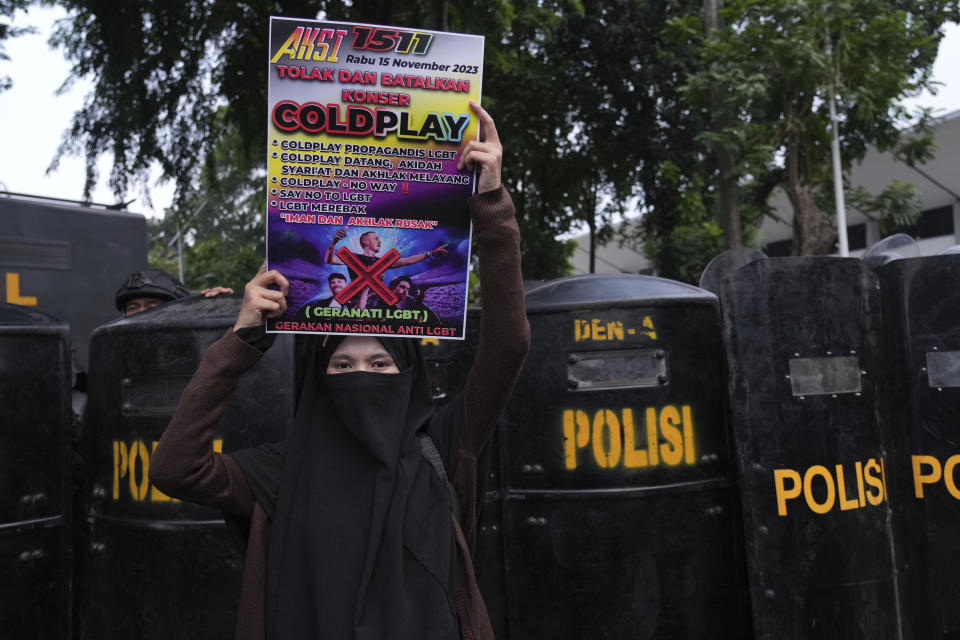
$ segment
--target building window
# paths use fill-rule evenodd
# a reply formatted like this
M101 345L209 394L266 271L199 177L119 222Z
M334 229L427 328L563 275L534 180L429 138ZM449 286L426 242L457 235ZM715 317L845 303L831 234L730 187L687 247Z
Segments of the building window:
M847 227L848 241L848 246L850 250L864 249L866 246L866 225L862 223ZM766 244L763 248L764 253L769 257L787 257L791 255L792 247L792 238Z
M916 239L929 238L950 235L954 235L953 206L945 206L940 208L926 210L922 212L917 222L910 226L897 229L887 234L904 233L909 235Z
M769 257L773 258L778 257L787 257L791 255L792 247L792 238L765 244L762 251Z
M847 227L848 243L849 250L857 250L866 248L866 224L864 223L863 223Z

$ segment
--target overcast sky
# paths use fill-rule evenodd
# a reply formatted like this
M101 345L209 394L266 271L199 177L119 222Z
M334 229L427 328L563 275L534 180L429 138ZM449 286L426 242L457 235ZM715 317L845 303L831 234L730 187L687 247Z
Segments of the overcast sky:
M82 198L84 178L83 158L65 157L56 172L47 176L46 171L75 110L79 107L90 86L88 82L77 82L69 93L58 96L54 94L67 77L68 67L60 52L50 49L47 43L53 21L66 14L61 8L34 8L27 13L19 12L15 19L15 26L35 26L38 33L7 40L5 46L10 61L0 61L0 75L10 76L14 83L11 89L0 94L0 190L73 199ZM960 27L952 24L947 26L934 69L934 78L943 84L935 97L927 94L910 100L909 104L935 107L940 115L960 109ZM150 186L154 207L149 207L142 192L128 194L127 199L136 198L129 210L150 215L160 215L172 196L172 184L157 186L154 181ZM116 200L106 185L110 162L108 157L100 161L100 181L93 195L93 202L112 203Z

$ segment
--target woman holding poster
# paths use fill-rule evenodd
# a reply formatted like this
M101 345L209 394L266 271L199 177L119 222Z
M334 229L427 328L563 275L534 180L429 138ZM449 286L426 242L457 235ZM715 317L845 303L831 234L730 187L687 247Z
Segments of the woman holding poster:
M150 478L167 495L221 509L246 535L246 550L237 638L362 640L493 639L492 629L474 577L470 549L475 540L479 505L483 502L482 478L478 478L477 461L514 386L530 341L520 271L519 233L510 198L500 183L502 149L491 117L472 102L481 126L480 141L469 142L459 160L460 169L478 170L477 193L468 200L479 256L484 308L478 352L463 391L443 409L434 408L419 339L336 336L315 339L289 440L221 455L211 450L214 430L240 375L256 361L272 340L263 327L266 319L284 314L287 280L277 272L262 269L247 286L235 328L209 348L151 459Z

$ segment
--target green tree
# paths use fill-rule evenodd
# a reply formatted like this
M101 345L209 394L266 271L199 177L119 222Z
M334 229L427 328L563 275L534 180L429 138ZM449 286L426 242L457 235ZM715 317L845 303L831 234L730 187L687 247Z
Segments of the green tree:
M33 31L30 27L22 28L17 28L13 27L12 20L14 13L18 10L25 9L31 0L0 0L0 61L4 61L9 60L9 56L5 53L4 46L4 41L9 38ZM12 84L11 79L7 76L0 74L0 92L10 88Z
M528 137L533 130L536 144L528 147L522 163L534 188L522 191L541 208L539 220L555 214L557 227L575 222L585 223L599 245L611 238L610 221L624 214L627 205L639 200L643 215L639 224L623 224L621 241L650 248L664 275L675 277L670 256L676 251L670 237L676 205L685 193L679 183L663 181L661 169L665 163L691 173L702 162L694 136L702 129L700 116L681 103L678 92L693 58L685 50L671 51L664 33L670 20L700 9L696 0L584 0L576 5L542 8L548 15L525 14L536 19L526 32L514 29L516 55L504 76L511 79L513 104L529 106L527 117L518 118L516 135ZM525 5L514 3L519 12Z
M484 98L497 122L498 131L505 145L505 183L512 193L521 230L524 276L529 279L544 279L567 275L574 246L556 239L574 225L570 189L579 168L570 156L570 100L561 70L570 63L562 59L559 29L583 10L576 2L540 2L533 0L515 0L509 4L509 24L497 41L497 34L488 34L484 76Z
M227 171L255 182L265 156L266 25L270 14L313 16L442 28L487 35L483 101L494 116L506 146L504 179L514 196L523 239L524 276L535 280L566 274L572 247L556 238L579 224L586 224L599 244L611 237L610 221L636 200L644 214L639 224L625 226L623 240L646 245L666 276L688 273L686 239L693 233L702 248L715 242L718 198L712 185L718 169L708 156L710 140L703 138L709 114L680 99L689 75L703 68L704 29L697 21L694 36L685 37L686 17L699 14L701 0L502 0L498 2L415 0L401 4L383 0L316 0L234 3L223 0L132 0L119 6L100 0L60 0L72 15L60 25L55 39L74 64L74 75L94 78L94 88L76 117L60 152L86 155L91 186L96 157L109 151L116 160L109 181L121 195L133 180L142 180L153 161L178 185L176 212L193 212L213 177ZM216 154L216 147L229 135L236 153ZM262 210L247 209L243 219L252 224ZM763 207L748 203L740 209L755 215ZM748 186L765 184L761 170ZM199 241L207 237L199 230L190 239Z
M551 99L560 92L541 52L532 53L525 35L544 37L555 9L534 3L518 8L506 2L390 2L371 0L349 3L333 0L238 3L225 0L187 0L173 4L164 0L138 0L117 4L100 0L59 0L71 13L59 24L52 41L62 48L73 65L72 77L92 77L95 86L73 120L59 153L83 155L87 162L87 191L96 183L96 158L109 151L115 159L108 183L120 195L135 181L143 182L152 163L157 162L177 186L175 211L187 211L197 185L197 168L203 166L209 174L218 172L212 164L235 161L233 156L217 157L213 149L224 136L237 134L243 157L265 159L266 34L269 15L314 16L452 29L488 35L485 99L497 119L509 151L505 180L515 193L524 241L525 272L531 279L563 274L571 249L554 237L569 228L568 212L555 194L556 182L548 164L566 127L560 127L566 103ZM528 69L523 66L530 57L540 60Z
M828 103L831 92L836 94L844 174L865 154L868 146L910 154L913 161L922 160L932 144L928 128L920 126L920 135L903 137L903 123L924 122L924 114L909 114L899 101L930 86L930 71L937 52L941 24L957 17L957 2L948 0L921 3L898 0L735 0L719 13L724 26L705 39L699 17L687 16L673 22L673 38L692 44L700 51L700 67L690 75L684 92L689 104L706 112L736 115L735 119L716 118L699 139L712 147L729 151L737 161L737 176L743 188L742 200L762 211L774 187L784 189L794 213L794 254L806 255L832 252L836 238L830 195L832 189ZM904 199L891 192L886 199L903 205Z
M638 230L643 243L644 253L655 261L658 271L662 276L693 284L698 282L700 273L712 257L724 249L724 237L715 212L710 212L709 205L716 200L708 194L704 184L704 179L696 173L685 173L673 161L667 160L660 165L659 183L666 189L673 187L676 197L670 200L670 208L649 212Z
M148 232L150 265L174 273L178 272L175 239L179 232L184 240L184 282L189 288L198 289L213 285L229 286L238 292L260 266L265 252L263 213L266 207L264 188L265 172L238 131L226 128L211 152L203 169L183 188L184 194L165 214L161 221L150 220ZM213 274L213 281L208 280L208 274ZM223 117L223 109L216 116Z
M578 64L564 67L564 82L572 95L573 121L583 137L578 147L595 171L607 208L599 218L601 226L621 211L625 203L637 201L642 216L621 226L620 241L642 247L663 276L693 282L722 239L717 240L717 197L705 175L708 170L716 171L698 135L707 127L707 113L691 109L682 99L680 90L690 72L700 65L695 48L674 40L671 23L700 11L700 0L649 1L591 0L584 4L584 14L566 25L564 50Z

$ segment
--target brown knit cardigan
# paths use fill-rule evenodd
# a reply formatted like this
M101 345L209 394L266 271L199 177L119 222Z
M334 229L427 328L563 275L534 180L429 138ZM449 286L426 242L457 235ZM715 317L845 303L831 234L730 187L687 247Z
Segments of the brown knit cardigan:
M519 374L529 343L529 327L525 313L520 266L519 232L509 194L502 188L471 197L469 204L480 261L480 277L484 308L477 354L463 390L464 413L453 481L460 503L461 522L452 517L457 544L457 587L461 637L465 640L494 640L491 625L475 579L469 550L475 542L479 504L477 458L492 433ZM213 452L211 446L217 424L236 386L238 378L261 357L262 353L230 331L206 351L196 374L183 393L175 413L151 459L150 478L154 485L168 495L215 508L250 520L236 633L237 640L262 640L265 636L265 600L270 521L256 501L238 464L230 455Z

